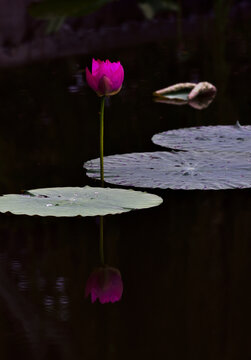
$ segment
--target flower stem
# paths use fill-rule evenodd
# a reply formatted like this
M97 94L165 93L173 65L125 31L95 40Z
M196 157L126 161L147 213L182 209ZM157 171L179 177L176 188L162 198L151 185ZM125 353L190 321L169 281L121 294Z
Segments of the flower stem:
M103 216L100 216L100 238L99 249L101 265L104 265L104 241L103 224Z
M104 187L104 159L103 161L104 155L104 113L105 97L104 95L101 99L100 119L100 172L101 186ZM104 241L103 222L103 216L100 216L100 239L99 246L100 260L102 265L104 265Z
M104 153L104 111L105 97L104 95L101 99L101 103L100 118L100 172L101 186L104 187L104 159L103 161Z

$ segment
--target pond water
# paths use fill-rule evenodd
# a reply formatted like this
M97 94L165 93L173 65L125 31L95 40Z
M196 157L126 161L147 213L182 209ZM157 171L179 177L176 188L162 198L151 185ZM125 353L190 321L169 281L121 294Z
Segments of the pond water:
M145 189L164 198L163 204L157 207L104 217L104 246L106 263L120 270L124 286L122 300L113 304L91 303L90 298L85 298L85 285L90 274L99 263L99 217L65 218L16 216L8 213L0 215L0 308L1 356L6 360L16 357L30 359L127 359L129 355L137 358L152 359L158 356L173 359L210 359L219 360L250 359L250 266L251 234L250 227L251 205L251 190L193 191ZM90 66L92 57L122 62L125 70L125 80L121 92L107 100L105 112L105 155L164 150L151 142L152 135L168 130L194 126L217 125L250 124L251 112L251 28L250 15L245 17L233 17L229 26L224 29L212 18L200 32L191 30L183 33L181 39L174 33L160 39L134 45L125 45L105 51L51 61L47 60L13 68L0 69L0 115L2 127L0 138L0 182L2 194L19 193L24 190L47 187L99 185L98 181L88 178L83 167L84 162L99 157L99 99L82 78L84 67ZM178 106L153 102L152 91L183 81L209 81L218 88L217 96L208 108L200 111L186 105Z

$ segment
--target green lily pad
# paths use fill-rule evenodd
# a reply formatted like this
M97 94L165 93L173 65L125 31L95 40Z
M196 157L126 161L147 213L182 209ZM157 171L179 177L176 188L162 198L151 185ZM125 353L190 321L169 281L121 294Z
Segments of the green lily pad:
M4 213L9 212L14 214L64 217L83 216L92 216L112 214L118 214L136 209L144 209L160 205L163 200L158 196L139 191L119 189L102 188L86 186L82 188L78 187L49 188L41 189L31 190L24 195L9 194L0 197L0 212Z
M164 95L164 97L167 97L169 99L174 99L187 101L188 100L188 96L190 92L191 91L179 91L181 92L171 93L167 94L169 95Z
M155 91L153 95L160 99L180 100L187 104L188 100L188 97L191 91L196 85L197 84L191 83L180 83L173 85L163 89Z
M236 188L247 188L251 187L251 153L221 152L216 153L208 152L188 151L190 152L167 152L135 153L110 156L104 157L104 167L105 181L113 184L146 188L152 188L194 190L194 189L207 190L233 189ZM85 168L88 170L87 175L97 179L99 178L99 158L85 163Z
M228 151L247 152L251 152L251 126L241 126L237 121L237 124L232 126L231 125L221 126L207 126L186 128L174 130L171 130L154 135L152 138L153 143L168 148L183 150L210 151Z

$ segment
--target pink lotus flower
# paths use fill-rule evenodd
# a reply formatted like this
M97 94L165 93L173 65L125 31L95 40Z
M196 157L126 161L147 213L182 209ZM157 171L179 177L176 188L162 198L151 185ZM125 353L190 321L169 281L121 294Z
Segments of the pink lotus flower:
M104 61L92 59L92 74L86 66L86 79L89 86L96 92L98 96L108 96L117 94L121 89L124 78L124 70L120 62L112 63L108 60Z
M113 303L120 300L123 292L123 283L121 277L120 271L118 269L110 267L100 267L95 270L90 276L87 282L85 292L85 297L91 294L91 300L93 304L98 298L101 304L110 302Z

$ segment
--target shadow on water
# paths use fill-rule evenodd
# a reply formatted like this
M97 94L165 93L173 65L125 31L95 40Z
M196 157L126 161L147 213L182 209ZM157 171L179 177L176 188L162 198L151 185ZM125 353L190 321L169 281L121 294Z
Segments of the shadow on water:
M154 358L161 355L175 359L248 359L251 355L249 347L250 308L250 205L250 189L219 191L152 191L164 198L164 203L157 208L104 218L104 249L108 264L121 270L125 290L120 302L102 305L85 298L85 286L92 269L99 264L99 225L96 218L53 219L0 214L0 293L1 313L1 355L7 360L17 356L28 359L99 359L125 359L133 353L138 358ZM83 168L83 162L99 156L98 131L99 100L85 84L83 68L90 65L92 57L116 61L120 60L125 70L125 80L122 92L108 101L105 116L105 155L160 150L150 140L154 134L171 129L192 126L241 123L248 124L251 112L250 95L250 9L245 2L234 2L228 8L223 1L215 2L215 8L205 6L206 12L192 12L193 1L190 8L184 1L181 41L177 41L177 14L161 12L152 20L145 20L141 13L135 12L133 22L127 24L128 33L124 36L120 24L113 24L113 30L101 26L99 40L97 28L89 29L90 45L86 50L72 51L72 56L51 61L38 56L40 62L19 66L25 61L7 63L6 56L15 58L7 40L4 44L5 57L0 56L1 63L6 67L0 69L0 110L2 130L0 137L0 179L1 193L19 193L23 190L44 187L98 185L94 180L88 179ZM188 107L177 107L153 102L152 91L183 81L199 82L205 80L211 82L219 89L215 100L208 108L201 111ZM65 26L72 24L81 31L81 19L68 19L58 34L43 38L43 42L58 41L65 36ZM32 36L22 34L22 46L26 47ZM113 34L108 47L101 43L107 34ZM40 28L41 22L32 20L29 26ZM20 39L16 39L16 52L20 51ZM118 38L113 37L117 29Z

